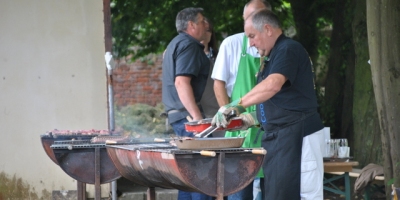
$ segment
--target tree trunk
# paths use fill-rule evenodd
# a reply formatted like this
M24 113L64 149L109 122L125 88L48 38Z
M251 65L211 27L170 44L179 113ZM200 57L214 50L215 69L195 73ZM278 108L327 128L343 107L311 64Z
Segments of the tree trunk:
M325 86L325 94L324 103L321 107L321 114L326 126L330 126L334 137L346 137L345 133L341 131L342 123L343 106L344 100L345 70L350 46L352 45L351 38L350 20L346 20L345 16L348 17L346 13L349 0L337 0L335 3L335 10L333 20L333 26L332 35L330 43L330 50L327 75Z
M345 48L341 50L345 50L342 54L344 53L343 58L345 61L341 64L345 66L345 80L343 88L343 105L341 114L340 119L340 132L335 136L342 138L348 138L350 143L350 147L353 147L354 135L353 112L352 114L354 93L355 69L355 62L356 56L354 46L352 42L351 22L354 15L353 8L354 6L353 1L349 0L346 4L344 12L344 22L343 22L345 29L342 43L347 45L343 45L349 47Z
M398 121L400 118L400 106L399 106L400 92L400 4L398 0L371 0L367 2L367 24L369 51L371 63L373 85L377 107L381 132L382 148L384 163L385 182L388 183L392 180L395 187L400 187L400 124ZM386 193L387 199L390 199L390 188L386 186Z
M381 151L382 152L380 137L380 131L377 111L372 82L371 68L367 61L369 60L367 31L366 16L366 0L355 0L354 15L352 26L354 47L356 56L355 61L354 93L353 109L354 136L351 140L353 144L351 149L356 160L360 162L360 168L370 163L383 164Z
M316 63L318 55L317 46L318 42L317 37L318 30L317 29L317 21L316 12L312 6L314 0L289 0L291 6L296 28L296 34L293 39L299 41L304 47L307 51L311 58L314 63Z

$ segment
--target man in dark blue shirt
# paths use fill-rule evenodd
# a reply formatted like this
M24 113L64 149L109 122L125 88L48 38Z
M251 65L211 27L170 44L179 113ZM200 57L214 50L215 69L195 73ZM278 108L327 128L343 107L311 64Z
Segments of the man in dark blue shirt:
M242 119L245 128L260 124L265 132L262 139L262 146L268 151L263 165L265 194L263 199L284 200L315 200L323 199L323 159L322 155L324 142L323 125L317 110L318 106L314 84L312 64L306 51L300 43L284 36L277 16L268 10L258 10L245 20L245 33L248 37L251 45L265 53L266 59L265 65L259 71L257 85L249 92L241 98L221 108L213 120L213 124L227 126L226 114L233 110L243 112L245 107L256 105L257 113L243 113L239 115Z
M179 34L170 42L164 54L162 80L163 78L162 99L165 109L168 113L168 118L171 125L189 116L194 120L199 120L204 118L198 105L205 87L208 76L210 63L203 50L204 46L199 42L205 38L206 31L208 28L208 24L204 19L201 8L187 8L178 13L176 20L176 26ZM176 131L179 136L181 135Z
M203 113L199 103L206 85L209 72L209 68L210 64L209 60L204 52L204 46L199 42L206 38L206 32L209 28L207 22L202 14L203 8L185 8L177 14L176 21L176 27L179 34L170 42L164 54L162 78L162 101L168 116L168 120L173 129L178 136L187 136L192 137L193 133L185 131L184 123L188 122L187 115L194 120L199 120L203 119ZM211 197L199 193L179 191L178 196L178 200L211 200Z

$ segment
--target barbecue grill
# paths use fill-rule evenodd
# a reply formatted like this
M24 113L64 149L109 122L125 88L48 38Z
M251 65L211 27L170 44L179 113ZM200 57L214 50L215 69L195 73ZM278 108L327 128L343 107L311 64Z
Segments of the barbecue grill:
M215 197L219 200L224 196L232 194L242 189L252 181L260 169L266 153L264 149L260 148L253 149L249 148L208 149L207 152L213 152L216 154L205 154L200 150L182 150L167 143L144 143L140 144L122 144L106 145L107 151L116 168L122 176L140 185L149 187L150 192L149 196L155 197L154 187L169 188L173 188L186 191L199 192Z
M61 167L63 171L73 178L77 180L78 199L86 199L85 190L86 192L86 183L95 184L96 195L95 195L96 199L100 199L100 184L107 183L117 179L122 176L118 172L107 154L105 147L105 141L108 140L130 142L134 141L129 137L109 135L111 133L106 130L67 131L53 130L41 136L42 145L46 153L52 161Z
M53 151L50 146L56 141L69 140L89 140L93 138L94 137L98 136L97 134L93 135L72 134L53 134L53 132L49 132L41 136L41 142L44 149L46 153L54 163L58 165L58 163L56 159Z
M100 184L106 183L110 182L119 178L120 176L117 170L108 156L105 148L105 144L97 143L91 143L90 140L72 140L70 141L56 141L51 147L55 155L56 159L63 171L73 178L84 183L95 184L96 175L95 177L96 170L100 170ZM98 163L96 161L96 156L99 156Z
M200 148L194 149L181 149L166 142L153 142L154 139L145 140L145 139L138 140L127 137L102 134L80 134L68 132L64 134L53 134L49 133L41 136L43 146L46 152L53 161L61 167L63 171L78 181L78 199L84 199L85 183L95 184L95 199L100 199L100 184L111 182L122 176L140 185L148 186L148 199L153 200L155 196L155 187L180 189L179 190L199 192L215 197L219 200L225 196L236 192L242 189L252 181L261 167L266 153L263 148L228 148L222 149L208 145L205 151ZM205 141L191 141L200 146ZM173 139L177 142L186 142L181 139L177 140Z

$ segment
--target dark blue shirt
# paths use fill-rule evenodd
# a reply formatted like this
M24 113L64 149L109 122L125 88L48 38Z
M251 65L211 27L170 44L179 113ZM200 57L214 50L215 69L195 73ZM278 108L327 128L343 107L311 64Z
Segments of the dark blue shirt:
M314 113L311 117L306 118L304 122L304 128L302 131L304 136L311 134L323 128L323 124L317 111L318 106L314 81L314 74L311 60L308 54L302 45L296 41L286 37L282 34L277 40L268 57L266 60L264 69L258 77L258 83L265 79L268 75L276 73L284 75L287 79L280 91L268 100L281 109L284 114L285 111L292 111L305 114ZM268 110L258 110L258 117L264 128L269 122ZM266 119L264 123L259 113L266 113ZM288 123L284 121L280 121L281 124ZM272 122L270 125L273 126Z
M262 79L265 79L269 75L275 73L281 74L285 76L287 80L279 92L270 99L273 103L283 109L295 111L311 111L317 109L318 105L316 95L314 80L314 76L311 59L310 59L308 54L302 45L296 41L281 35L277 40L270 54L265 62L265 69L262 74Z
M165 111L178 110L186 113L169 115L169 122L172 123L175 121L185 118L188 114L179 98L175 85L175 78L178 76L189 76L192 78L190 83L192 87L196 103L199 103L205 88L209 72L210 63L209 60L204 52L204 46L198 41L186 33L181 32L168 44L164 57L162 68L162 101L165 107Z

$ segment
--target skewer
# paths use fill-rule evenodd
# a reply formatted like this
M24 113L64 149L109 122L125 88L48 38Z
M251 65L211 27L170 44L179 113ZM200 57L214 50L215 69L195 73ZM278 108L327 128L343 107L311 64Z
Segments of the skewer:
M111 140L107 140L106 139L105 144L117 144L117 141Z
M250 150L244 150L244 151L253 153L254 154L266 155L267 153L268 152L264 149L252 149Z
M167 142L167 139L159 138L154 138L154 142Z
M215 157L216 156L216 152L214 151L200 150L202 151L192 151L195 153L199 153L199 154L204 156Z

